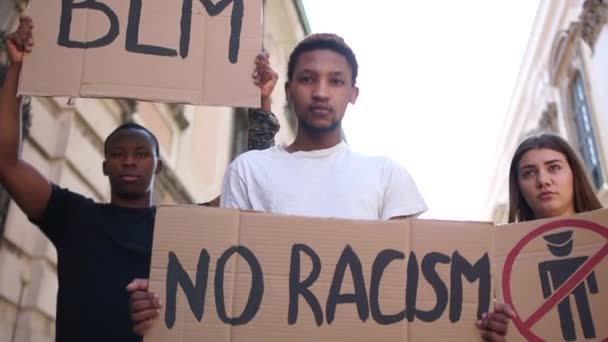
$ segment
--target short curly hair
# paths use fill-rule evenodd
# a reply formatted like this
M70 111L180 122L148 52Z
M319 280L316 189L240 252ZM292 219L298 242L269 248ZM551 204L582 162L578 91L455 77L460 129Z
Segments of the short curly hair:
M155 135L149 130L143 126L136 123L129 122L123 124L118 127L107 136L104 142L104 155L107 155L108 151L108 146L109 142L113 136L122 131L127 130L137 130L141 131L145 133L150 137L156 157L160 157L159 144L157 139Z
M341 55L346 59L352 70L352 85L355 85L358 73L358 63L355 55L353 51L346 43L342 37L332 33L318 33L307 36L294 48L289 58L288 65L288 81L291 83L296 63L298 59L303 53L311 51L325 49L333 51Z

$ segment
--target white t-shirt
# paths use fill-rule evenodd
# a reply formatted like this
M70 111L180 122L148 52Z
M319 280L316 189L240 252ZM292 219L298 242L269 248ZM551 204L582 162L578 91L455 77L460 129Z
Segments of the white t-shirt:
M369 157L353 152L342 142L332 148L307 152L288 153L282 146L276 146L260 151L250 151L241 155L230 164L224 178L221 196L221 206L225 207L293 215L358 219L388 219L392 217L417 215L425 211L427 207L408 171L392 160L384 157Z

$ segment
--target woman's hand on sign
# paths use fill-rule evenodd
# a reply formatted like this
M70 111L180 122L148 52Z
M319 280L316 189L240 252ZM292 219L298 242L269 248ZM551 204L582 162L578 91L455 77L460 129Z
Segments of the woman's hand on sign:
M490 313L484 313L479 321L477 321L476 325L482 332L481 334L484 340L496 342L501 341L506 341L505 337L507 333L509 320L515 317L515 313L511 307L507 304L502 304L496 303L494 306L494 311Z
M32 19L26 16L22 16L20 19L20 24L17 30L6 37L6 44L9 58L11 65L21 64L25 53L31 52L34 44L32 30L33 32L33 23Z
M261 91L261 109L266 112L271 112L271 104L270 97L278 80L278 74L274 71L270 65L269 56L267 52L261 52L255 59L256 68L252 76L254 80L255 85L259 87Z
M159 297L154 293L148 291L149 281L148 279L134 279L127 287L127 291L130 292L130 309L131 319L133 323L133 332L143 337L152 325L154 321L159 315L161 304Z

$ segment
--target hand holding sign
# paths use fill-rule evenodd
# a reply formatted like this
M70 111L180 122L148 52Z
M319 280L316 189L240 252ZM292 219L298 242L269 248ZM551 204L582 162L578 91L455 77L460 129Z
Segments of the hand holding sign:
M137 334L143 336L153 323L155 319L159 316L159 311L162 306L158 295L148 291L149 282L148 279L135 279L127 286L127 290L130 292L130 302L131 318L134 324L133 331Z
M23 60L24 54L32 51L33 41L33 36L32 32L33 28L33 23L30 17L25 16L20 18L20 24L18 30L7 36L6 41L9 59L11 64L20 64Z
M495 303L493 312L483 314L481 319L475 324L482 332L482 336L484 340L496 342L501 341L506 341L505 336L508 330L509 320L514 318L515 314L512 308L508 304L500 303Z
M252 76L254 80L255 85L259 87L261 91L261 109L267 112L271 112L271 106L270 97L278 80L278 75L270 66L269 56L267 52L261 52L255 59L256 68Z

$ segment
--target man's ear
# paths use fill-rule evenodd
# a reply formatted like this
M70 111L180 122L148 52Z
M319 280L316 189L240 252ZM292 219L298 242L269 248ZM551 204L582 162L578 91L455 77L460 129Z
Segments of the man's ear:
M359 94L359 88L357 86L353 86L353 89L351 94L350 103L354 105L355 104Z
M285 82L284 87L286 99L288 104L291 103L291 95L290 84L289 82Z
M108 176L108 173L106 161L104 160L102 163L102 171L104 175L104 176Z
M156 175L160 174L163 170L164 166L162 159L159 158L157 161L156 169L155 171L155 175Z

